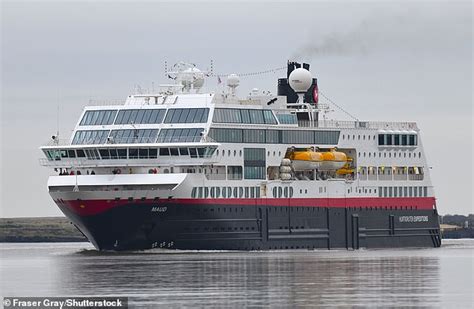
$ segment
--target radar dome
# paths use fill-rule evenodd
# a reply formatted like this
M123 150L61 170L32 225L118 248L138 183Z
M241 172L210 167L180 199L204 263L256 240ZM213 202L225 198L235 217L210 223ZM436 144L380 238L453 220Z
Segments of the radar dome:
M292 89L297 93L304 93L308 91L312 84L312 80L313 78L311 73L307 70L303 68L298 68L291 72L289 76L289 83Z
M203 86L204 82L204 73L200 70L194 67L186 69L182 73L182 84L186 87L190 87L192 84L194 88L200 88Z
M234 88L238 86L240 82L240 79L238 75L234 74L229 74L227 78L227 85L230 87Z

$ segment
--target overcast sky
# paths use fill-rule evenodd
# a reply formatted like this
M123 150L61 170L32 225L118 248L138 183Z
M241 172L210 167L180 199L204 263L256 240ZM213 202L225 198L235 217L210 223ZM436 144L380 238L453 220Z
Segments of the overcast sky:
M337 103L362 120L417 121L419 125L438 200L440 214L473 213L472 48L472 5L470 1L411 1L357 2L333 1L308 3L270 2L130 2L95 1L91 2L1 1L2 56L1 135L1 216L53 216L61 214L47 193L46 183L50 170L39 165L38 160L42 155L38 148L57 131L57 108L59 104L59 124L61 138L68 138L83 108L90 99L124 99L138 83L144 88L166 81L163 74L164 60L171 64L181 60L191 61L205 70L213 59L215 71L223 73L245 73L285 66L287 59L308 61L322 91ZM245 95L253 86L276 93L276 79L285 73L242 78L238 92ZM208 89L216 87L216 80L207 80ZM345 118L344 114L337 113L334 117Z

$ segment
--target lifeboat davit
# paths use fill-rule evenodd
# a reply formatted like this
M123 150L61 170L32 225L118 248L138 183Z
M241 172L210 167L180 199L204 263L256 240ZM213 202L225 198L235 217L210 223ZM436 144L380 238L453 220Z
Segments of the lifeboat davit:
M323 160L323 156L321 152L317 152L312 150L306 150L302 151L294 151L290 154L289 159L291 160L293 169L296 171L300 171L309 170L319 169L321 164Z
M337 151L334 149L330 150L332 151L322 152L322 155L323 161L321 162L319 170L324 171L331 171L338 170L344 167L348 160L348 158L346 154L342 152Z

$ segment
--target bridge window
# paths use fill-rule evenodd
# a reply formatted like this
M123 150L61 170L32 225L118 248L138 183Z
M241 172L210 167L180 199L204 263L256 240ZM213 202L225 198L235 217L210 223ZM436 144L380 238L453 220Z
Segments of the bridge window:
M166 111L165 109L127 109L123 110L120 110L115 121L115 124L158 124L162 122Z
M159 143L180 142L199 142L201 138L201 133L205 130L202 128L184 128L182 129L162 129L159 134L157 142Z
M133 143L154 143L156 139L158 133L158 129L126 129L124 130L112 130L110 137L111 137L110 142L119 144L126 143L126 144Z
M221 108L217 108L214 110L213 123L233 123L256 124L278 124L271 110L249 109L243 109Z
M208 118L209 108L192 108L190 109L182 108L180 109L169 109L164 122L167 123L206 123Z
M77 130L73 139L72 144L105 144L107 140L107 137L110 131L108 130L93 130L85 131L79 130L78 132Z
M117 113L117 110L97 110L93 111L91 110L85 112L83 117L80 123L81 126L92 125L108 125L112 124L115 117Z

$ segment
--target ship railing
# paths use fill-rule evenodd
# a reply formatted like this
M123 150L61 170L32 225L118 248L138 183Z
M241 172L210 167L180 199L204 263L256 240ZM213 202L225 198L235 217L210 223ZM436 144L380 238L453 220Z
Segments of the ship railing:
M396 130L417 130L418 128L415 122L385 122L363 121L350 121L328 120L311 121L305 120L298 120L298 127L319 128L358 128L363 129Z
M90 99L87 105L88 106L108 106L125 105L126 101L123 99Z
M165 157L161 156L158 158L148 158L144 157L138 158L123 158L103 159L99 158L95 159L81 158L63 158L60 160L50 160L46 158L39 158L39 163L41 166L55 168L69 168L92 167L115 167L124 166L122 167L130 166L145 167L168 166L195 166L213 164L217 163L217 159L211 156L203 155L204 156L194 158L186 157L172 156Z
M215 142L215 140L208 136L197 136L191 135L193 136L168 137L164 136L154 137L138 137L116 138L112 138L106 139L102 137L98 137L89 139L85 139L78 142L71 143L69 139L56 139L48 141L45 146L60 146L83 145L97 145L126 144L144 144L167 143L178 143L201 142L206 143L211 142Z
M52 140L54 139L49 140L45 145L46 146L67 146L71 145L70 140L68 139L61 139L55 138L57 139Z

